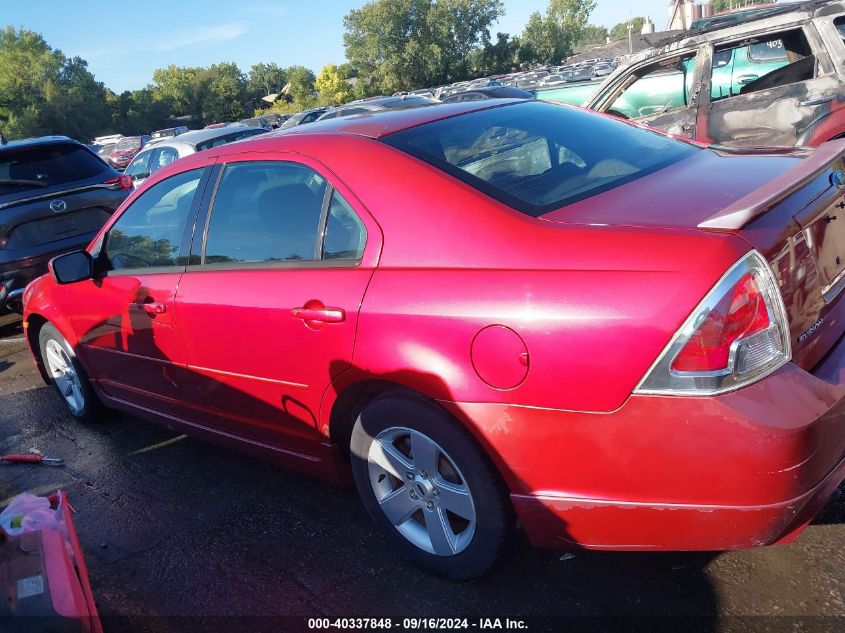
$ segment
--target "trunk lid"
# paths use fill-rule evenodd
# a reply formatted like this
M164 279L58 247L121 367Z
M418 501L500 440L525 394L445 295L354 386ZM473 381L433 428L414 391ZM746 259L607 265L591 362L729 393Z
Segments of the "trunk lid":
M706 150L676 165L614 190L542 216L548 221L658 227L729 232L739 235L766 257L775 272L789 318L793 361L804 369L811 369L819 363L845 332L845 197L845 141L835 141L814 150L801 148L769 150Z

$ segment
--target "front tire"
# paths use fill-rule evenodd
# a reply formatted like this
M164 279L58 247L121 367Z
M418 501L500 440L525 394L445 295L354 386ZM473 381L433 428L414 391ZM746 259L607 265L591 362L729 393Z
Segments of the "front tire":
M421 398L401 395L387 395L376 399L363 410L354 426L350 444L353 475L365 508L382 531L406 557L434 573L456 580L466 580L481 576L491 568L500 556L508 532L509 520L505 499L492 469L471 436L443 410Z
M102 406L93 390L86 372L82 367L68 342L52 324L45 323L39 333L39 347L43 364L50 380L56 388L71 415L81 422L87 423L96 422L101 418Z

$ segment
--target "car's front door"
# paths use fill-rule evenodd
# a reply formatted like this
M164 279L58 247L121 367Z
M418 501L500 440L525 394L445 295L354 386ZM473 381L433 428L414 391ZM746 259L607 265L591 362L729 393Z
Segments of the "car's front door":
M806 141L816 123L828 113L832 103L840 98L841 85L822 43L811 23L801 27L796 27L716 45L713 56L714 61L731 56L734 60L733 79L729 84L719 78L720 69L714 64L711 74L712 89L700 107L697 138L703 142L747 146L792 145ZM743 60L745 65L740 69L737 60Z
M256 161L242 155L223 165L203 236L198 229L193 248L198 262L189 266L180 283L176 301L181 334L193 383L190 393L196 422L255 441L285 447L307 454L321 438L317 426L321 399L331 380L351 365L359 309L374 267L380 243L378 227L349 191L320 165L299 155L265 154Z
M68 313L80 343L79 353L90 374L108 396L153 409L179 414L180 384L180 368L185 365L184 349L176 329L174 302L179 279L183 273L201 191L206 179L204 169L196 169L172 176L154 185L141 194L127 207L110 227L94 250L96 272L93 279L69 286L67 291Z

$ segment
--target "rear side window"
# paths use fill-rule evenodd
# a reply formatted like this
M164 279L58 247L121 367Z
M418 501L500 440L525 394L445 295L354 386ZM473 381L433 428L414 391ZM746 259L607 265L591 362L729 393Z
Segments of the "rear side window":
M322 251L322 259L334 259L356 260L361 258L366 240L366 231L362 223L352 208L338 192L334 190L328 212L325 234Z
M575 108L528 100L515 104L492 108L430 123L387 136L382 141L440 168L504 203L529 215L538 216L567 204L585 199L636 180L680 161L701 150L695 146L609 118Z
M203 173L202 168L173 176L154 185L139 196L122 214L108 232L104 244L103 256L113 270L177 266L178 253L194 197Z
M256 263L318 260L317 241L327 183L314 169L287 161L234 163L227 166L217 191L207 232L204 264L233 263Z
M0 195L5 195L36 190L93 178L112 173L111 169L92 153L80 145L69 143L34 145L28 147L11 149L0 152Z

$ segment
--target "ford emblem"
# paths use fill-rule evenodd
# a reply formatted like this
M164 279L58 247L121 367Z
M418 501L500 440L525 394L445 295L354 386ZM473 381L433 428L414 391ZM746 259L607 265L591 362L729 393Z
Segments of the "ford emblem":
M54 200L49 203L50 208L53 212L58 213L65 211L67 208L66 202L63 200ZM845 179L843 179L843 183L845 183Z
M845 171L837 170L832 173L831 177L831 181L832 185L838 187L836 188L845 189Z

